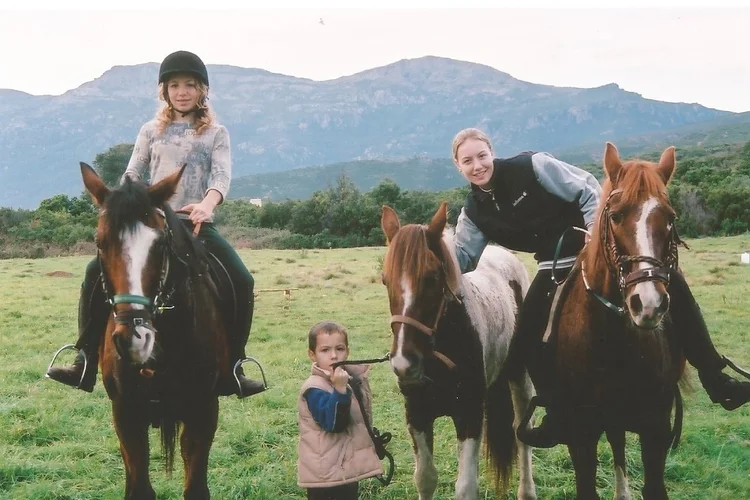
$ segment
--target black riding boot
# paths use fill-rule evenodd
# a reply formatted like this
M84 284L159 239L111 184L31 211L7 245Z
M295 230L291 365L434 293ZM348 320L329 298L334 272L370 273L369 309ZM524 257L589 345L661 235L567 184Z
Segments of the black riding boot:
M538 372L533 378L537 395L532 400L526 416L530 418L535 407L545 407L546 412L539 426L526 430L525 427L526 421L522 422L517 431L517 436L521 441L530 446L540 448L551 448L559 444L565 444L565 435L562 416L557 403L557 399L552 393L553 384L550 377ZM546 370L552 370L554 363L553 346L549 344L541 344L536 359L539 363L537 371ZM530 372L534 371L530 365Z
M75 346L79 351L72 365L58 368L53 366L47 371L46 376L51 379L88 392L92 392L95 384L98 371L98 359L100 338L106 327L110 308L106 303L100 283L100 270L99 263L96 258L87 266L85 279L82 284L79 302L78 322L79 328L79 337Z
M692 294L681 272L671 272L669 291L672 305L671 309L680 313L672 315L672 320L677 332L684 342L684 350L686 358L698 371L701 382L712 402L721 404L726 410L733 410L750 401L750 382L741 382L722 372L727 365L749 378L748 374L738 369L727 359L716 351L711 339L699 307Z

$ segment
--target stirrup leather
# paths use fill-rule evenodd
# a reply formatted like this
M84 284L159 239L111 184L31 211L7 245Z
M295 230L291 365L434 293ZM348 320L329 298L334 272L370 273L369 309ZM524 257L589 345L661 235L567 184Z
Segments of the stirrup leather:
M238 397L243 398L244 396L237 372L242 365L247 362L251 362L256 364L260 370L263 381L264 390L268 389L268 386L263 368L259 362L259 361L252 357L248 357L250 356L238 360L235 364L233 368L233 376L237 385L238 389Z
M47 370L45 374L45 378L49 378L49 372L53 366L56 359L62 351L67 350L75 350L78 352L83 354L84 364L83 370L78 384L76 387L77 389L81 389L82 383L87 373L88 365L88 357L83 349L78 350L74 344L67 344L58 349L54 355L48 366Z

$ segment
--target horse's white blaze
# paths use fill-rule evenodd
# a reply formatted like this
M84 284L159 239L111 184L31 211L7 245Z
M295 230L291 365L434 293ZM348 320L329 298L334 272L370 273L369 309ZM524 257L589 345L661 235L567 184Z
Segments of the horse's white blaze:
M456 483L456 496L457 500L472 500L478 498L479 490L478 480L479 474L478 466L480 445L480 441L476 439L466 439L458 444L459 451L458 470L458 475Z
M411 431L415 446L415 469L414 478L419 496L419 500L432 500L438 482L438 473L433 461L433 456L428 447L426 437L423 432Z
M402 374L409 368L410 363L403 353L404 337L404 325L400 324L397 335L397 347L395 355L391 359L391 365L394 370ZM413 294L410 282L409 282L405 276L401 279L402 295L404 303L403 311L399 314L406 316L408 310L411 306L413 301Z
M158 232L142 223L138 223L131 231L124 230L121 234L122 252L125 262L127 271L128 293L135 295L144 295L144 291L142 279L148 256L154 243L158 237ZM136 331L141 337L132 336L129 352L133 361L140 363L145 362L151 354L154 342L153 333L148 328L136 327ZM138 304L131 304L132 309L144 309L145 306Z
M631 500L631 497L628 482L627 476L625 472L622 467L616 465L615 470L615 475L616 485L615 500Z
M659 205L657 198L650 198L642 205L639 219L636 224L636 228L635 232L637 249L639 255L652 257L656 258L655 250L650 235L648 225L648 217ZM638 294L643 307L642 312L643 315L652 315L653 311L661 305L662 297L657 290L654 281L645 281L635 285L632 294ZM637 268L642 269L653 267L651 263L639 262Z

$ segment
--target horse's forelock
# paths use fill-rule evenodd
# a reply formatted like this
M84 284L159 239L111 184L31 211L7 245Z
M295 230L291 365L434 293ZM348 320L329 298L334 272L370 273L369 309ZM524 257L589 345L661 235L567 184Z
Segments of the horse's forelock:
M622 191L619 197L620 202L630 205L642 202L650 198L654 197L660 200L660 202L668 202L667 191L663 180L657 169L657 164L651 162L639 161L630 161L623 164L623 166L618 177L617 188Z
M126 229L133 228L138 222L142 222L153 215L155 208L151 204L147 189L144 184L127 181L116 189L111 192L107 199L103 216L106 222L107 231L117 234Z
M662 204L670 205L666 186L659 173L655 163L638 160L631 160L624 163L618 174L614 187L611 179L606 179L602 185L602 191L596 219L592 231L590 240L585 251L586 258L588 262L587 267L594 269L600 269L606 266L604 259L604 253L607 249L602 247L604 243L601 238L602 225L608 222L602 219L605 205L614 188L621 192L616 195L619 203L626 205L633 205L640 204L653 197L658 199Z

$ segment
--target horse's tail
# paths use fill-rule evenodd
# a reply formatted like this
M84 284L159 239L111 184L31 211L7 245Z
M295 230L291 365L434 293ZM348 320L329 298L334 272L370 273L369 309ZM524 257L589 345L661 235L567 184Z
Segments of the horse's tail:
M179 422L173 418L165 417L160 420L162 457L163 455L165 470L170 478L173 470L174 455L176 444L176 439L179 429Z
M508 487L517 453L517 444L513 426L514 420L514 413L508 376L506 370L502 370L496 379L488 388L485 403L485 436L486 456L488 464L493 472L495 483L495 489L498 496L503 496Z

